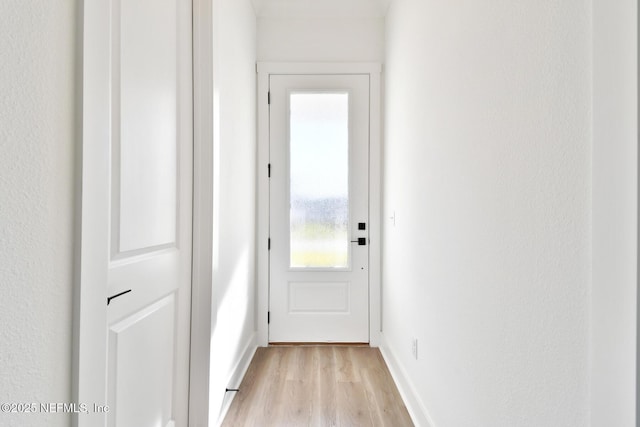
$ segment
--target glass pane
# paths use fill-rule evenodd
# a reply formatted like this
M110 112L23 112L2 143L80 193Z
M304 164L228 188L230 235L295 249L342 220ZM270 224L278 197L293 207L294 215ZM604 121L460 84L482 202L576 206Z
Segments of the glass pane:
M349 266L349 186L348 93L295 93L290 96L290 268L345 268Z

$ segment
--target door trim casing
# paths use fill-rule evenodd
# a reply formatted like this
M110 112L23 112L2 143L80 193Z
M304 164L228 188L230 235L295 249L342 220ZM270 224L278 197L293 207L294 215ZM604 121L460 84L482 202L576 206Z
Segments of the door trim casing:
M109 259L108 246L109 239L108 220L110 187L108 177L110 158L109 139L111 133L107 102L110 95L109 74L103 71L110 68L108 57L102 53L110 49L109 31L111 26L109 2L85 2L82 9L82 48L82 138L78 162L81 172L79 198L80 229L79 246L76 252L78 269L74 291L73 350L72 360L73 368L72 401L103 405L107 403L105 366L107 362L107 313L106 309L107 287L107 272L105 260ZM71 416L72 426L105 425L104 413L78 413Z
M369 219L370 226L369 235L370 240L369 253L369 338L371 346L376 347L380 344L381 320L381 201L382 150L381 137L382 132L381 121L381 80L382 64L373 62L318 63L310 62L299 63L293 62L257 62L258 139L257 218L257 331L258 346L268 346L269 275L269 204L270 196L269 189L268 164L270 163L269 122L270 115L268 102L269 80L270 75L297 75L366 74L370 77L369 97L370 101L369 140Z
M193 217L191 315L191 336L189 410L189 426L207 426L211 417L209 405L210 390L211 346L211 335L214 327L216 306L213 297L212 267L213 259L213 179L214 162L213 155L214 115L219 111L214 111L213 90L213 70L214 64L213 33L215 25L212 0L192 0L193 10L193 145Z

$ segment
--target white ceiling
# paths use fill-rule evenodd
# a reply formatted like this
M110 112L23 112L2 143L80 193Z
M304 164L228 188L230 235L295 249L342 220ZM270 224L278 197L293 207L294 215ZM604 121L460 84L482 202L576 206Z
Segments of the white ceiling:
M258 17L384 17L391 0L251 0Z

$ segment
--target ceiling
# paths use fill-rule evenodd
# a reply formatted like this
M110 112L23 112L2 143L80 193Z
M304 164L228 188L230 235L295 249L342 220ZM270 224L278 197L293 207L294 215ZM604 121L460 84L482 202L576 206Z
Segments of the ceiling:
M350 17L371 18L380 17L384 17L391 0L251 0L258 17Z

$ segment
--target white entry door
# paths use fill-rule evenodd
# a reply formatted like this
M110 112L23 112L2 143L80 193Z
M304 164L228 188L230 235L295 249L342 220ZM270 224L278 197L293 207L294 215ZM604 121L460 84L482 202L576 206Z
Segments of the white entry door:
M369 219L368 206L369 122L369 75L270 75L270 255L269 342L369 342L369 249L368 241Z
M86 414L80 414L80 425L118 427L188 427L188 411L191 281L193 125L192 121L191 0L113 0L88 4L85 11L85 151L83 163L83 278L94 277L96 281L82 280L82 304L94 305L91 311L81 306L84 325L106 328L104 333L85 334L81 323L80 366L94 364L100 373L84 372L97 378L105 396L102 401L97 393ZM91 303L93 296L106 291L106 299L100 298L100 306ZM106 353L87 357L92 347ZM85 378L80 378L81 396Z

